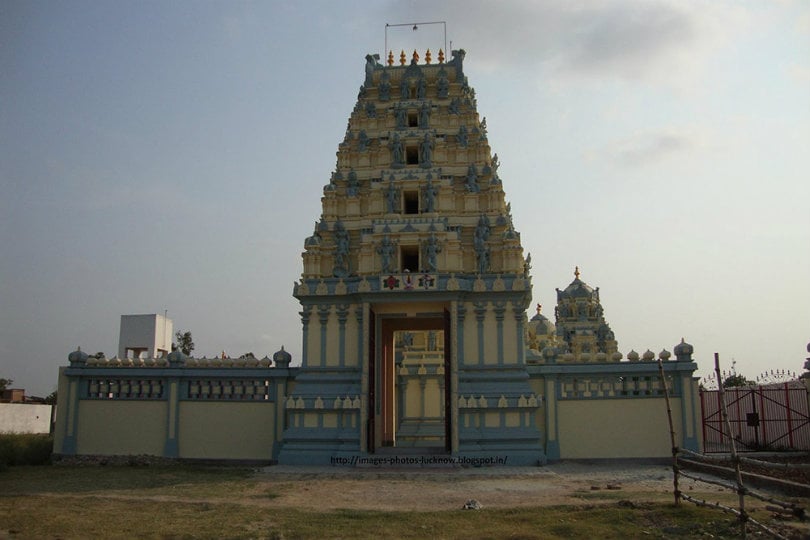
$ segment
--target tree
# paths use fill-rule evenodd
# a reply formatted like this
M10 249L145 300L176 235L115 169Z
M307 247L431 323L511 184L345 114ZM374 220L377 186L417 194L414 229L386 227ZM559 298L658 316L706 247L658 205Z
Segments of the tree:
M10 379L0 378L0 394L5 391L7 387L11 386L13 384L13 380Z
M182 353L188 356L193 351L195 347L194 343L192 339L192 333L189 331L184 332L178 331L176 334L176 338L177 342L175 346L180 349Z
M733 373L727 377L723 381L723 388L752 386L754 382L749 380L744 376L740 374Z
M57 403L57 391L55 390L50 394L44 398L44 403L52 405L56 405Z

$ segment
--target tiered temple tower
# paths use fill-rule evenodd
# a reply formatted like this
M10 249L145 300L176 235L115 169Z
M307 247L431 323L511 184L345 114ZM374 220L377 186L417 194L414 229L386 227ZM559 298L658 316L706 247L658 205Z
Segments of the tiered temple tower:
M69 366L60 368L54 455L151 455L185 459L243 460L318 465L408 464L531 465L559 459L659 458L669 456L673 445L663 411L674 410L677 447L699 451L701 407L692 346L684 342L659 353L629 351L625 362L604 316L599 292L578 277L557 295L555 324L539 312L528 322L525 314L531 298L530 265L514 227L485 127L463 69L464 51L454 51L448 63L440 50L435 64L432 59L379 63L377 56L367 56L364 80L343 141L339 144L336 167L322 193L322 212L304 247L302 277L294 286L303 325L302 366L291 367L291 355L282 349L271 359L189 358L177 351L160 358L93 358L78 350L68 355Z
M599 295L599 288L594 289L580 279L580 274L578 266L575 270L575 279L564 291L557 289L556 324L557 335L567 344L567 352L572 354L579 358L586 354L596 359L596 355L603 355L607 358L618 360L621 356L615 358L611 357L618 351L617 343L613 332L605 319Z
M286 403L286 427L278 460L283 463L329 463L333 458L386 453L444 453L459 457L506 459L509 464L544 462L542 436L535 423L541 403L529 384L524 355L526 313L531 297L529 266L513 224L498 170L498 159L488 144L486 121L478 115L475 94L463 72L464 51L458 49L447 63L441 50L435 63L428 51L422 64L416 52L408 63L403 53L397 66L391 54L383 66L376 55L366 56L365 77L343 141L339 144L336 168L322 194L322 213L311 236L306 239L301 280L295 285L294 295L302 304L303 342L302 366Z

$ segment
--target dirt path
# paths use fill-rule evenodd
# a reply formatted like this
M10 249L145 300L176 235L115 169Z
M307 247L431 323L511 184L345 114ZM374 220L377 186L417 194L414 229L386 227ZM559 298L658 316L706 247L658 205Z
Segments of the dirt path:
M672 470L664 465L558 463L549 466L532 468L516 467L456 469L365 469L330 467L317 468L276 466L264 468L258 474L259 488L272 497L267 506L325 510L333 509L400 510L439 510L459 508L471 498L488 507L547 506L551 505L613 502L625 498L661 500L672 496Z

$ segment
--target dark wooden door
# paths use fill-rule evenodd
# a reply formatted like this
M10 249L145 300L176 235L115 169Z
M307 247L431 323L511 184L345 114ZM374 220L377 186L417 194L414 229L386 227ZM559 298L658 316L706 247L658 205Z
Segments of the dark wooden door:
M451 352L452 347L451 330L451 316L449 311L445 309L444 314L444 388L445 444L445 449L448 453L452 451L452 409L451 386L452 377Z
M373 310L369 310L369 320L368 324L369 340L368 363L368 409L367 432L367 451L374 454L375 448L375 435L376 381L376 365L377 361L376 346L376 317Z

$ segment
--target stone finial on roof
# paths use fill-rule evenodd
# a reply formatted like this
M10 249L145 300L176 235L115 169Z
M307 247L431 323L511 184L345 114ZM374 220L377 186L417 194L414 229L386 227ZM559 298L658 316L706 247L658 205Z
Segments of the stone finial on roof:
M82 351L80 347L77 347L77 350L69 354L68 359L71 366L75 365L82 366L86 364L89 357L87 354Z
M171 367L182 367L186 362L188 358L179 348L175 348L167 357L168 362Z
M273 354L273 361L277 367L282 368L288 368L293 357L285 350L283 345L280 350Z
M390 49L388 54L387 61L387 65L389 66L393 66L394 62L393 50L392 52Z
M694 348L691 344L685 342L684 338L682 338L680 343L674 347L674 351L677 361L691 361Z
M575 266L575 270L574 274L576 279L579 279L580 274L579 267L577 266Z

